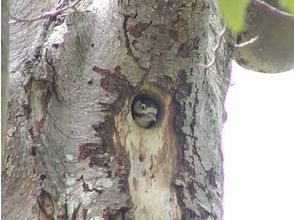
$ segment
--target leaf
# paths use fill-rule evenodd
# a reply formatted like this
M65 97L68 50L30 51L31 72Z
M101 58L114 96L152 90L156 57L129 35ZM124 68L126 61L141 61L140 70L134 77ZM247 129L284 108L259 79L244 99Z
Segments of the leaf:
M284 8L290 12L294 14L294 0L279 0L279 2L280 6Z
M223 15L225 23L226 23L233 34L235 34L239 33L243 29L245 21L246 10L249 3L249 0L219 0L219 7Z

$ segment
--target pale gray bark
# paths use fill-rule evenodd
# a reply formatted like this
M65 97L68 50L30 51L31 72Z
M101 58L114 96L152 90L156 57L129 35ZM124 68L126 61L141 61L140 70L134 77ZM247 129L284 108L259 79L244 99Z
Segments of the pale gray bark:
M221 145L221 131L224 115L223 104L228 82L227 66L230 55L226 45L221 44L215 65L208 69L198 66L214 59L212 49L218 40L218 34L223 28L214 1L198 1L86 1L82 1L78 8L82 13L71 12L51 20L47 19L31 23L18 23L11 26L11 57L9 113L7 148L5 152L2 188L3 201L2 218L7 219L210 219L222 219L223 175ZM130 115L130 104L134 96L143 89L159 97L163 104L162 119L156 128L145 130L135 126ZM12 15L20 17L33 17L54 7L55 1L46 6L46 1L23 1L21 5L12 3Z
M9 17L9 2L8 0L4 0L2 1L1 2L1 138L1 158L3 158L5 139L6 134L7 114L7 103L8 83L8 70L9 62L8 64L9 42L9 27L8 23ZM3 159L1 162L1 167L3 167Z

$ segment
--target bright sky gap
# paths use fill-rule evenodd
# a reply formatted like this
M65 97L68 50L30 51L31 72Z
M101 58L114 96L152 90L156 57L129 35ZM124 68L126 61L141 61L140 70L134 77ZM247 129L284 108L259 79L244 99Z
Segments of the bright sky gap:
M224 201L224 220L278 220L276 219L289 220L294 219L293 207L294 189L294 86L294 70L279 74L264 74L246 70L234 63L231 83L226 100L226 109L228 113L228 121L224 124L223 135L224 169L225 174Z

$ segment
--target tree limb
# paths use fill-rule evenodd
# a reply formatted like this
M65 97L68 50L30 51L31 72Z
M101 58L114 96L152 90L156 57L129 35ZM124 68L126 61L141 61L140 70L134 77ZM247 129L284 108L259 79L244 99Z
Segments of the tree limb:
M267 9L268 10L272 12L277 15L285 17L289 17L294 18L294 15L278 9L271 5L266 2L258 0L252 0L252 4L256 6L260 6Z
M50 18L54 18L59 15L63 12L67 10L72 9L76 11L76 8L77 4L82 0L77 0L70 5L60 9L47 12L46 12L41 15L40 16L29 19L23 19L12 16L10 17L14 20L10 20L9 23L10 24L18 23L23 22L29 22L29 23L40 20Z

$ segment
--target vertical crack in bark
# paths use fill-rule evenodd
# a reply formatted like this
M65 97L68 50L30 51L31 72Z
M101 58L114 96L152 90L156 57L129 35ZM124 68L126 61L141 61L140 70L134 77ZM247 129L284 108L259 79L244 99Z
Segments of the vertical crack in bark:
M74 209L72 216L72 220L79 220L79 218L78 214L81 207L81 203L77 204L79 205Z
M195 132L194 128L196 124L196 110L198 103L199 105L198 96L198 90L197 88L195 93L196 99L194 101L192 108L192 115L193 117L191 121L190 126L192 136L191 137L193 140L193 144L192 148L193 152L197 157L202 168L205 172L207 172L203 164L202 159L198 151L197 143L198 139L196 135L195 137Z
M56 69L53 63L53 57L50 57L48 54L48 50L46 47L45 50L44 56L43 58L48 68L49 67L51 71L49 78L50 77L52 81L51 91L52 89L52 94L54 94L54 98L61 104L67 107L67 106L64 101L62 101L58 94L58 89L57 85L58 75L56 71Z
M123 22L123 26L125 41L127 52L128 55L131 56L134 62L138 67L138 68L143 70L145 72L143 73L148 73L148 69L147 67L143 67L140 63L140 58L135 56L131 48L131 45L130 40L128 34L128 26L127 28L129 18L136 18L137 14L133 15L134 14L122 14L124 18Z
M65 201L64 205L60 207L60 209L58 210L57 219L55 220L68 220L68 215L67 202Z
M130 209L126 207L122 207L118 210L114 210L116 211L109 209L108 209L104 215L104 219L107 220L134 220L136 219L129 214Z

